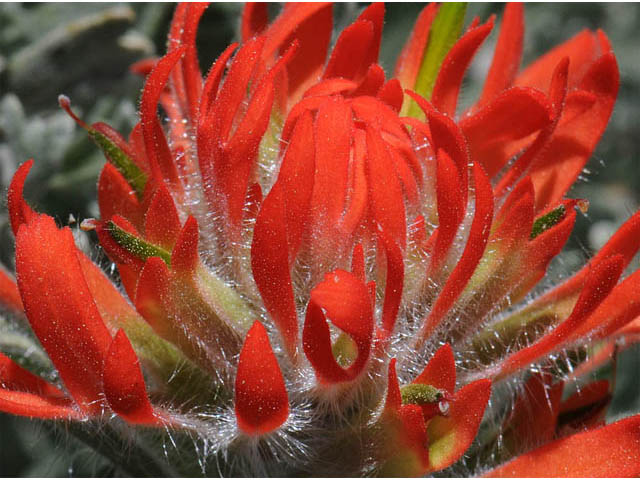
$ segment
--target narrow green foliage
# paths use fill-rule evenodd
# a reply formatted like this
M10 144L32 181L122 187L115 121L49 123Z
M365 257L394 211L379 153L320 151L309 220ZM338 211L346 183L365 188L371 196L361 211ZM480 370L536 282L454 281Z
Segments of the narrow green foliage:
M444 3L440 6L437 14L432 24L421 65L417 76L414 91L429 100L442 63L447 54L460 35L462 28L467 7L467 2L453 2L451 3ZM421 118L422 114L416 102L412 102L408 115Z
M420 405L438 402L438 401L442 399L444 394L441 390L431 385L420 384L416 383L403 386L401 389L402 404L413 404Z
M147 180L146 174L137 166L133 160L107 137L93 128L89 128L88 134L104 153L107 158L118 170L125 178L129 184L135 191L139 199L143 195Z
M544 232L560 222L564 218L566 211L564 205L560 205L560 206L556 208L548 213L536 219L533 225L531 234L530 235L530 239L533 239Z
M107 228L114 240L127 251L143 260L145 260L151 257L160 257L169 267L171 262L171 254L163 249L147 242L126 231L111 221L110 221Z

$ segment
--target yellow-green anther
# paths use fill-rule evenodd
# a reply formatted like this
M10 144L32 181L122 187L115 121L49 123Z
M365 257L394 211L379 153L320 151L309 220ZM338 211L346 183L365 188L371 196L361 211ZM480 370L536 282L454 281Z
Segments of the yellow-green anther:
M109 220L107 228L114 240L122 247L132 254L144 260L145 260L151 257L160 257L169 267L171 263L171 254L163 249L147 242L126 231Z
M441 400L444 395L443 391L431 385L421 384L415 383L417 384L411 384L401 387L401 396L403 404L412 404L421 405L435 403Z
M118 170L122 174L129 184L134 190L140 199L143 195L147 180L147 176L135 163L132 159L107 137L93 128L88 128L88 134L104 153L107 158Z
M431 26L429 37L413 90L425 98L430 99L436 79L443 61L449 51L459 37L463 24L467 6L467 2L453 2L449 3L442 3ZM409 110L409 117L422 117L422 112L416 103L412 101Z
M530 236L530 240L535 238L542 233L557 224L565 217L566 211L564 205L560 205L560 206L535 220L532 229Z

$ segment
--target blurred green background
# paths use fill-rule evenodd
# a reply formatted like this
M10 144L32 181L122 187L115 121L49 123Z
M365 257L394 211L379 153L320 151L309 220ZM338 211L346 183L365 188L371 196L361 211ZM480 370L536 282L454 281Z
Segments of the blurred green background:
M164 52L166 34L174 6L170 4L32 4L0 3L0 183L3 200L9 180L18 165L30 157L37 160L24 192L32 205L66 223L70 213L79 219L98 215L95 199L97 174L105 160L85 135L57 106L58 93L70 95L75 110L87 121L105 121L126 135L136 121L136 107L143 81L128 72L128 66L137 60ZM618 102L608 129L571 195L591 200L589 212L580 218L562 260L553 265L557 275L575 270L637 208L640 201L640 124L638 110L640 95L640 6L636 4L554 4L527 4L524 66L543 52L585 28L601 28L610 36L618 59L622 81ZM110 476L118 473L97 454L73 439L40 423L0 414L0 476ZM236 35L242 4L212 4L204 15L198 35L201 65L204 71ZM422 4L393 3L388 6L380 61L389 75L393 71L394 60L410 32ZM640 348L632 348L620 355L616 395L610 414L611 418L640 411L640 383L637 376L640 365ZM463 91L463 103L473 103L489 64L496 35L494 31L471 68ZM12 271L13 242L3 202L0 212L0 261ZM335 7L336 26L342 27L352 21L365 4L347 3ZM501 4L470 4L467 23L476 15L484 18L503 9ZM8 324L0 313L0 338Z

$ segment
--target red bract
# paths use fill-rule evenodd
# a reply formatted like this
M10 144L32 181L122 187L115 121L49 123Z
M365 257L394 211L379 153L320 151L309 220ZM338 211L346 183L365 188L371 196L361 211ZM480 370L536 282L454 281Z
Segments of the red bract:
M228 47L203 77L197 60L196 27L207 5L186 3L175 9L166 56L134 67L146 76L138 123L127 139L104 124L87 125L72 112L69 99L61 95L60 104L104 152L107 160L97 183L101 218L83 221L117 269L125 295L75 245L70 228L59 229L52 218L32 211L22 197L31 160L17 170L7 196L16 244L16 283L0 270L0 299L12 316L25 317L59 374L53 385L0 354L0 410L27 416L74 421L118 416L130 425L139 424L202 440L201 469L229 475L423 475L448 468L470 456L477 467L488 446L472 447L485 414L491 417L479 441L501 440L509 448L490 457L504 463L512 452L525 454L489 473L493 475L638 475L638 416L602 426L612 389L606 380L585 385L582 377L616 354L618 338L639 339L640 294L638 272L619 280L640 246L639 213L632 217L582 271L541 295L531 293L566 242L583 201L564 198L606 128L618 90L617 63L604 33L583 32L519 72L524 30L523 6L506 6L493 59L479 100L460 116L456 110L465 72L495 24L474 21L460 37L464 8L451 4L425 6L389 80L378 62L385 6L372 4L330 44L333 8L327 4L287 4L274 20L264 4L248 4L242 18L241 44ZM570 360L573 373L561 379L549 373L562 369L551 359L570 347L580 353ZM525 384L515 400L506 399L504 383ZM561 394L575 379L584 386L562 403ZM492 438L490 425L503 425Z

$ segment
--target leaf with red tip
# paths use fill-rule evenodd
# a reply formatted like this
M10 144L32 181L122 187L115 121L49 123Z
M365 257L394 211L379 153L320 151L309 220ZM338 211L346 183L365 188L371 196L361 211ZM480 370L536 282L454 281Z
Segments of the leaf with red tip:
M186 48L179 48L172 51L160 59L146 80L141 99L140 112L146 156L149 160L155 181L159 182L166 178L175 188L179 183L178 174L165 136L158 118L157 110L160 97L174 67L184 54Z
M256 36L261 33L267 27L269 22L268 15L267 3L261 2L246 2L242 12L241 27L241 39L243 43Z
M564 43L554 48L544 55L538 58L518 75L515 81L515 85L528 86L544 91L549 84L553 70L558 63L565 57L569 57L570 62L568 88L574 88L599 54L596 35L591 31L585 29Z
M454 355L451 346L447 343L438 349L429 361L420 375L414 379L412 383L430 385L447 392L454 392L456 381L456 371Z
M5 308L17 313L23 313L24 311L21 299L17 285L14 279L6 272L4 268L0 266L0 304Z
M486 174L478 163L473 163L473 171L475 186L475 213L465 248L459 261L447 280L421 330L419 342L424 342L433 332L453 305L473 274L485 250L490 231L494 208L492 187Z
M421 12L416 20L410 37L405 44L395 66L394 75L405 89L413 89L415 84L429 36L431 25L435 17L438 10L438 5L434 2L426 6Z
M26 202L23 196L23 189L26 178L34 162L30 159L19 167L13 177L7 193L9 214L13 233L17 235L18 230L21 225L28 222L36 214Z
M171 256L171 263L172 271L179 275L193 275L199 263L200 259L198 252L199 230L197 221L193 216L189 216L178 236L173 250Z
M479 108L488 103L501 92L513 84L519 69L522 55L524 31L524 17L522 4L513 2L506 5L504 11L500 31L494 53L492 63L486 78L482 92L474 108Z
M234 406L239 429L250 435L261 435L266 434L280 427L287 419L289 415L289 401L283 377L279 366L270 344L266 330L260 322L256 321L248 332L239 359L235 387Z
M553 106L547 97L537 90L517 87L506 90L473 115L462 120L460 124L469 145L472 160L481 162L490 177L494 177L517 151L521 149L520 141L551 123L553 115Z
M67 228L59 230L51 217L37 216L21 227L16 238L16 266L18 285L29 322L55 366L70 393L84 411L91 412L100 410L102 387L101 373L105 356L112 339L100 316L87 285L76 255L76 249L71 231Z
M136 225L140 226L142 222L142 207L135 192L119 171L110 163L105 163L99 177L97 190L100 213L103 219L108 220L116 215L124 217Z
M397 243L402 251L406 248L406 219L402 189L398 177L394 170L390 168L391 159L388 149L379 133L368 125L366 140L368 160L366 164L367 168L367 181L373 216L379 227L390 240Z
M155 414L148 397L144 380L138 359L129 340L123 330L119 330L111 344L105 360L103 377L104 391L107 401L113 411L130 423L152 425L159 423L159 419Z
M531 174L536 190L536 210L540 211L559 201L573 184L591 155L606 127L614 106L619 87L619 74L615 56L608 52L593 63L580 83L579 88L595 95L596 101L587 111L572 118L566 118L570 111L566 108L546 150L531 168Z
M172 196L168 189L164 184L160 184L157 188L145 215L145 220L144 231L146 240L167 250L172 250L181 229L179 215Z
M484 476L493 477L635 477L640 476L640 414L597 429L591 430L558 440L522 455L508 463L489 472Z
M491 381L483 379L467 385L456 393L449 409L448 416L436 416L429 423L427 427L427 433L429 440L429 460L430 468L435 471L444 469L452 464L461 457L471 444L475 437L479 427L491 393Z
M547 334L530 346L511 355L504 360L497 374L501 379L534 362L541 357L562 347L581 326L610 293L616 284L623 270L623 258L618 254L593 265L578 299L569 317Z
M251 248L251 265L254 278L266 309L278 328L288 352L291 356L295 355L298 336L298 323L290 272L287 231L284 207L284 196L283 189L276 183L263 202L256 221Z
M466 71L477 50L484 41L491 31L493 27L493 16L484 25L474 28L463 35L453 46L450 50L442 63L432 91L431 100L433 104L439 111L452 117L455 116L458 97L463 78Z
M362 373L367 363L372 345L374 321L372 307L367 286L353 274L342 270L336 270L325 275L324 280L311 291L302 337L304 351L321 383L336 383L354 380ZM328 318L334 325L352 338L356 345L358 354L353 363L345 369L336 360L333 354L329 327L327 320Z

